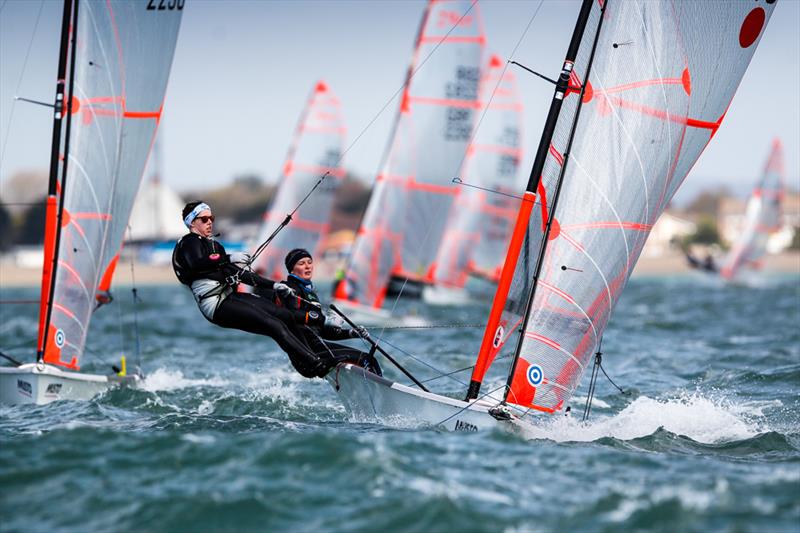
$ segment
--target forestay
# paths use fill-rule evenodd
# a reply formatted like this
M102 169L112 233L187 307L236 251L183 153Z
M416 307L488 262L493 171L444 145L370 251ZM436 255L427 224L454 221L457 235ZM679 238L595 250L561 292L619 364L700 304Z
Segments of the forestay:
M458 174L468 143L477 106L480 63L485 40L478 7L475 2L463 0L431 0L426 9L416 41L392 138L357 237L343 283L338 286L335 298L378 308L382 306L389 279L393 276L430 282L433 276L434 261L445 226L450 206L457 191L451 179Z
M775 139L761 179L752 192L747 205L744 224L739 238L725 259L720 272L725 279L734 279L743 268L758 269L767 250L767 242L771 234L780 230L784 189L784 162L782 145L779 139Z
M498 56L492 54L481 77L480 95L481 117L468 150L461 177L469 186L462 186L453 204L445 235L441 243L436 263L435 284L453 287L463 287L470 272L495 281L503 263L515 216L519 206L519 198L525 185L520 182L518 170L522 155L520 135L523 108L519 98L515 76Z
M526 238L502 318L485 332L492 348L482 352L472 379L479 383L493 358L515 329L522 329L506 399L511 403L551 413L562 409L574 391L597 348L615 305L654 223L720 125L774 6L769 3L740 0L720 2L607 0L593 3L571 74L537 192L536 206L523 201L523 209L532 208ZM560 191L557 185L560 173L564 172ZM538 267L540 250L544 255Z
M66 176L62 176L59 193L63 195L63 207L60 213L60 233L49 322L39 325L46 332L44 361L78 370L95 301L95 292L104 275L109 276L117 259L126 225L163 109L164 98L184 3L180 0L164 3L164 9L158 9L158 3L147 0L110 0L103 2L75 2L78 12L71 97L68 159Z
M330 230L330 216L337 189L345 173L341 163L346 131L341 112L339 100L324 81L319 81L312 90L296 128L293 140L288 152L275 198L265 215L259 235L262 241L299 205L323 176L323 180L293 216L291 223L280 232L254 263L256 270L273 279L285 278L284 256L293 248L305 248L315 256L320 252L319 246Z

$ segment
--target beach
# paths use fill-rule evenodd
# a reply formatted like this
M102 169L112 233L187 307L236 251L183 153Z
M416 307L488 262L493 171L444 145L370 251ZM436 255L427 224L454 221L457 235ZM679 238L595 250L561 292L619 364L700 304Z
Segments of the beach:
M135 279L136 285L170 285L178 283L170 265L155 266L135 263L132 269L130 262L120 262L115 277L115 282L122 285L132 285ZM679 274L692 272L682 254L670 254L658 257L640 257L632 276L645 276ZM4 257L0 259L0 287L25 287L38 286L41 282L41 268L20 267L13 263L10 258ZM764 273L794 274L800 275L800 252L792 251L766 256ZM326 272L333 272L335 268L327 268L328 265L318 265ZM324 277L319 279L324 282Z

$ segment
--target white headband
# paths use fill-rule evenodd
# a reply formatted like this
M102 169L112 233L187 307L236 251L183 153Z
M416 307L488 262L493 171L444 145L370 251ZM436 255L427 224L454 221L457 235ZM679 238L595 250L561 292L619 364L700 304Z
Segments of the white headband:
M199 203L184 219L184 223L187 228L191 229L191 225L193 221L199 214L201 212L205 210L211 210L210 206L205 203Z

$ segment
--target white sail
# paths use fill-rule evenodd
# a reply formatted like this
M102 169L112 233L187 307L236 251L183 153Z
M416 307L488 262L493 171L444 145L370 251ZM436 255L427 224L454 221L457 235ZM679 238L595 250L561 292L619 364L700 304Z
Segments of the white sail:
M312 91L300 119L284 165L283 172L274 200L264 216L264 221L258 235L260 240L265 240L300 203L322 177L326 176L317 189L306 200L293 216L291 223L283 229L257 259L253 266L267 277L282 279L285 275L284 258L289 251L295 248L305 248L316 258L323 238L328 234L330 227L330 217L338 185L344 177L345 171L341 162L346 132L340 108L340 101L325 82L319 80Z
M53 295L47 321L40 326L46 334L44 362L78 370L95 302L95 292L102 279L113 271L136 192L138 188L163 109L165 92L184 4L183 0L168 1L163 9L158 9L158 3L147 0L76 1L78 13L75 40L69 127L67 172L61 179L59 194L64 196L61 210Z
M727 279L735 279L742 269L758 270L761 266L761 262L767 251L767 242L771 234L780 230L782 212L781 208L784 194L784 167L783 148L780 140L775 139L762 176L752 192L747 205L744 225L739 238L724 259L720 274Z
M452 207L447 229L436 260L435 283L442 286L464 288L469 272L476 273L488 279L497 279L502 265L519 203L513 196L520 196L525 184L518 181L518 169L522 154L520 135L522 108L517 89L516 76L497 55L492 55L482 75L480 95L482 119L469 147L461 178L468 185L461 188Z
M477 4L466 0L431 0L423 17L408 74L392 139L355 242L343 283L339 283L335 296L337 300L375 308L382 306L391 276L421 281L432 281L435 258L445 227L450 206L457 191L451 180L457 175L467 147L477 106L480 63L485 40Z
M720 125L774 6L734 0L717 2L608 0L593 4L574 64L570 63L570 88L566 91L541 178L526 238L502 316L490 318L473 381L480 382L492 359L519 326L522 330L507 396L508 402L546 412L562 410L600 345L604 329L644 245L651 228ZM557 190L563 168L563 182Z

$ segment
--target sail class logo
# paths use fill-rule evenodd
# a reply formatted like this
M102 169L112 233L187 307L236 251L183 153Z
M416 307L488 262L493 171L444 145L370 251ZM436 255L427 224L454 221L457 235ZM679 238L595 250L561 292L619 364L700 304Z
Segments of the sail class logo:
M62 349L65 343L65 335L63 331L64 330L58 329L55 334L55 342L57 347Z
M543 380L543 372L540 366L536 365L530 365L526 372L528 382L533 386L537 386L541 384Z

